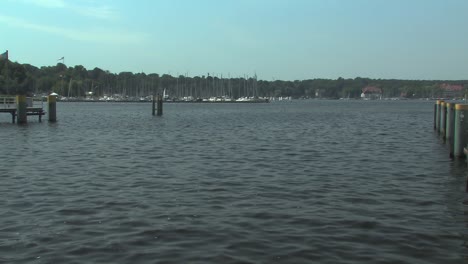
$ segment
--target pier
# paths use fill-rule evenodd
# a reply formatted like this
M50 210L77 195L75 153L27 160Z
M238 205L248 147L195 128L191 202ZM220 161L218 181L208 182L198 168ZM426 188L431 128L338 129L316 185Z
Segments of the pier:
M12 119L12 123L27 123L27 116L37 116L40 123L42 120L42 116L46 114L43 108L42 101L41 102L41 106L33 106L34 102L33 98L27 98L24 96L19 96L15 97L0 97L0 113L7 113L11 114Z

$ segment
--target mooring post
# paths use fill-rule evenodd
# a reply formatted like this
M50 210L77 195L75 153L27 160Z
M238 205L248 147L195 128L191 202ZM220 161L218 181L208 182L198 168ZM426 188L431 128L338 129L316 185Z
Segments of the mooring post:
M47 96L48 108L49 123L50 122L56 122L56 95L52 94Z
M438 132L440 132L440 127L439 129L440 123L440 106L441 102L443 102L442 100L438 100L436 101L435 114L435 124L434 129Z
M440 103L440 122L439 131L443 139L445 139L446 120L446 101L445 103L444 101Z
M157 108L157 114L158 116L162 116L163 112L163 102L162 97L159 93L157 96L158 105Z
M455 110L454 133L454 146L453 157L461 158L465 156L464 152L464 148L467 144L468 132L468 104L455 104Z
M16 103L17 107L16 108L17 122L18 124L22 124L27 123L27 107L26 96L22 95L17 95L16 98Z
M447 141L449 145L449 149L450 153L449 152L450 157L453 157L453 151L454 125L455 115L454 108L455 104L453 103L446 103L446 122L445 137L446 143Z

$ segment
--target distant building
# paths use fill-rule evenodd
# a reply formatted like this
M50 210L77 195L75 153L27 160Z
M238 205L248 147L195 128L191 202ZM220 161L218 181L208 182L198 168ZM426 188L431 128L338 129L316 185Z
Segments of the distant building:
M90 92L86 92L86 100L93 100L93 92L89 91Z
M317 98L321 98L321 90L320 89L316 89L315 92L315 97Z
M382 89L374 86L367 86L362 89L361 98L364 99L381 99L382 97L383 92Z
M459 98L464 97L464 89L463 85L455 85L443 83L443 84L440 85L440 89L442 90L442 97L445 98Z

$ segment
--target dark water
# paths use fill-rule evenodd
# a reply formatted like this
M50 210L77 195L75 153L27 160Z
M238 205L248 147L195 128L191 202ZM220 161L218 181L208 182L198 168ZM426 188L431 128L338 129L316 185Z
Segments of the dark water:
M166 104L163 118L151 116L151 104L99 103L64 103L58 105L58 124L38 123L34 116L26 126L11 125L9 115L0 115L0 135L2 140L0 175L0 263L392 263L458 263L466 261L467 226L468 222L465 187L467 169L463 162L449 160L447 147L433 131L433 101L303 101L299 102L260 104Z

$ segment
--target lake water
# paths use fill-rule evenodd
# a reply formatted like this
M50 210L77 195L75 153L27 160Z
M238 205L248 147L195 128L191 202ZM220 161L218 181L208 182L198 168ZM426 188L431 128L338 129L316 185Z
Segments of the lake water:
M0 114L0 134L2 141L0 156L0 263L458 263L467 261L468 221L465 186L467 170L465 163L450 160L447 147L433 130L433 102L425 101L299 101L263 104L165 104L163 117L152 117L150 103L58 103L57 123L39 122L31 116L27 125L12 125L10 115Z

